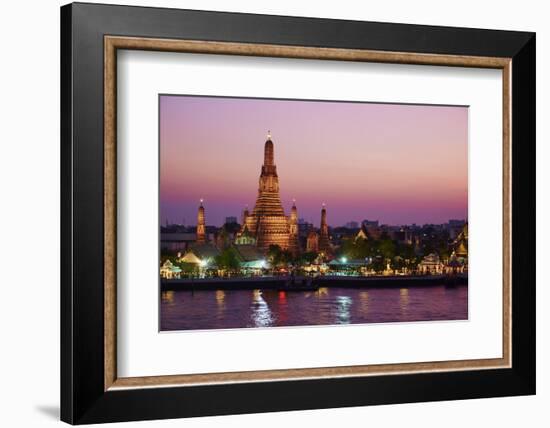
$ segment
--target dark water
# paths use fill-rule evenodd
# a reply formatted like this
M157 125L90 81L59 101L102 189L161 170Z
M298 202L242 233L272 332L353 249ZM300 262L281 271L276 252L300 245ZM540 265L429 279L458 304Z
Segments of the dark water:
M438 286L431 285L426 287L349 289L343 288L321 288L317 291L281 292L275 290L185 291L166 291L161 294L161 330L223 329L230 328L324 325L443 320L464 320L468 318L468 291L466 285L450 287L444 285Z

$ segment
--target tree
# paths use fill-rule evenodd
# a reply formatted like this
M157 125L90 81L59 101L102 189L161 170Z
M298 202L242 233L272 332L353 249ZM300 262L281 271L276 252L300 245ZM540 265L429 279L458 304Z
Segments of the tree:
M374 254L374 247L376 244L371 240L367 240L363 238L354 239L348 238L343 241L338 256L344 256L350 259L364 259Z
M391 259L390 266L392 270L398 271L404 268L406 264L404 259L400 256L395 256L395 257Z
M318 253L316 252L305 252L300 255L299 262L302 264L308 264L312 263L317 259L318 255Z
M381 273L385 270L386 266L384 259L385 258L379 257L374 257L369 266L377 273Z
M381 255L386 259L393 259L394 256L395 258L396 252L396 247L395 242L388 238L380 240L379 249Z
M280 246L272 244L268 249L267 255L273 267L274 266L282 266L292 262L293 260L292 254L287 250L282 250Z
M223 250L221 254L216 257L216 263L218 266L220 268L228 270L236 270L240 268L240 263L236 253L234 249L230 247Z

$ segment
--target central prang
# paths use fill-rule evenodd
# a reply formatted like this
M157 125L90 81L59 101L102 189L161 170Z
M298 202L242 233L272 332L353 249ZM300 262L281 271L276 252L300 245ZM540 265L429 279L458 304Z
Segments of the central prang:
M259 179L258 196L252 212L244 211L241 234L250 234L256 241L257 247L263 251L268 250L270 245L277 245L283 249L288 249L295 253L298 252L298 242L297 227L291 227L291 221L297 223L297 215L286 216L281 201L279 193L279 184L274 157L274 146L269 132L264 147L264 161ZM291 228L294 233L291 234Z

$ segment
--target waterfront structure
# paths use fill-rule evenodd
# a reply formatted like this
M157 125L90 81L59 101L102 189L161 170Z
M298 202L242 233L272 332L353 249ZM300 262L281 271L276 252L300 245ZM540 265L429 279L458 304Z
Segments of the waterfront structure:
M444 269L444 273L452 275L465 272L467 268L463 260L458 259L458 258L455 252L453 251L451 255L447 264L445 265Z
M425 256L422 260L418 265L417 269L420 274L442 274L444 267L443 262L442 264L438 255L434 253L430 253L429 255Z
M233 247L235 251L236 256L239 262L241 269L246 272L256 273L259 274L264 269L269 267L264 255L255 245L234 245Z
M215 258L220 255L220 250L215 246L209 243L197 243L192 245L180 260L180 262L195 264L201 267L211 267L215 262Z
M160 272L160 276L165 279L175 279L180 278L181 271L183 271L179 267L174 265L168 258L163 264L161 267Z
M198 210L197 219L196 241L199 245L206 242L206 232L205 217L205 213L203 205L203 199L200 200L200 205Z

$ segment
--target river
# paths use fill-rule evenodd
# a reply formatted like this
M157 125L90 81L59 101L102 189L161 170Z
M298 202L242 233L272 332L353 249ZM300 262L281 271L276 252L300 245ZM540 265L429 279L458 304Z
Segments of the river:
M377 323L446 320L468 320L468 285L449 286L443 285L429 285L398 288L338 288L320 287L318 291L237 290L187 291L165 291L161 293L161 309L160 326L162 331L295 326Z

